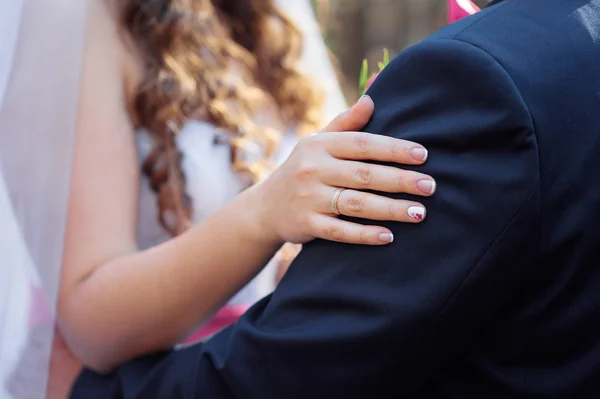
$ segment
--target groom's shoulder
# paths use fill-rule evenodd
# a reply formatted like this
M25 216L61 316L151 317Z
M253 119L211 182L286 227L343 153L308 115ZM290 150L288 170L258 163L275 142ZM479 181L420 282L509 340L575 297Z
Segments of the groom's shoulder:
M600 7L590 7L596 2L591 0L504 0L473 15L442 28L414 47L420 48L438 48L438 52L455 52L457 48L471 48L472 52L465 51L464 54L485 54L493 59L513 77L527 75L535 71L543 75L548 65L556 64L556 59L575 58L570 56L583 46L596 46L600 41L590 40L588 31L600 31ZM584 26L586 21L594 27Z
M547 36L561 35L561 31L545 28L544 25L555 23L560 19L561 13L565 12L565 7L560 6L561 0L505 0L486 8L475 14L448 25L429 36L425 41L444 39L452 39L465 42L487 51L502 47L509 49L521 48L528 45L535 46L539 40L553 40Z
M490 52L497 51L512 53L522 53L529 48L540 48L549 53L553 47L556 51L564 51L572 48L572 41L569 36L587 22L588 30L600 31L600 8L594 0L503 0L473 15L446 26L428 37L425 41L440 39L453 39L465 42Z
M483 9L475 14L462 19L454 23L447 25L431 35L428 39L445 38L453 38L458 39L481 35L497 39L504 37L522 40L524 36L535 36L535 25L546 22L554 25L565 13L571 14L578 8L572 3L586 3L586 0L577 0L570 2L570 6L566 6L563 0L504 0ZM560 31L547 31L543 34L553 34L561 35Z
M445 26L428 37L425 41L429 40L444 39L456 39L466 36L484 34L488 35L498 30L502 29L508 24L513 24L515 21L509 17L514 10L514 4L510 7L510 1L505 1L490 7L486 8L470 16L463 18L458 21Z
M456 59L461 57L460 50L464 50L462 56L473 57L474 53L493 55L499 49L503 48L509 50L518 48L512 42L521 42L520 36L527 32L524 28L525 21L518 17L521 11L519 5L520 1L504 0L475 14L448 25L435 32L424 40L410 47L403 52L403 56L422 53L438 53L433 55L442 58L446 56ZM477 58L472 61L477 62Z
M523 22L513 16L519 13L518 1L504 0L475 14L443 27L422 41L407 48L392 62L392 67L400 68L412 63L421 67L427 65L430 70L434 66L441 71L454 75L457 69L464 69L470 74L476 74L484 69L492 69L484 66L494 64L503 68L495 55L499 48L504 48L511 52L514 47L509 41L520 41L515 35L507 40L506 32L522 31L521 26Z
M514 84L506 68L506 64L522 69L511 58L520 52L513 43L522 42L517 32L523 32L522 27L525 22L515 16L522 12L519 6L522 2L518 0L504 0L473 15L446 26L431 35L424 40L405 49L395 58L382 76L392 81L401 77L421 75L436 79L437 83L455 84L459 79L463 88L476 89L490 85L499 80L504 84L514 88ZM539 0L527 0L535 3Z
M485 8L475 14L443 27L423 40L409 47L400 54L405 57L416 53L431 52L439 52L443 57L443 53L457 52L455 47L477 47L485 52L487 46L474 45L474 43L484 41L493 42L495 37L502 35L501 30L508 29L517 22L509 17L514 11L514 4L511 0L506 0L490 7Z

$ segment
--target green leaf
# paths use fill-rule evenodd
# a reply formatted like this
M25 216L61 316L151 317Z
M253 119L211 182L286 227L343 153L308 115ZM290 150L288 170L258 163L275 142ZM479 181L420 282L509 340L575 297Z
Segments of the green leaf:
M388 65L390 62L389 50L386 48L384 48L383 53L383 63L384 67Z
M382 61L378 63L379 70L380 72L388 65L390 61L389 52L387 48L384 48L383 53L383 59Z
M369 79L368 74L368 63L367 59L363 59L359 77L359 93L364 93L366 85Z

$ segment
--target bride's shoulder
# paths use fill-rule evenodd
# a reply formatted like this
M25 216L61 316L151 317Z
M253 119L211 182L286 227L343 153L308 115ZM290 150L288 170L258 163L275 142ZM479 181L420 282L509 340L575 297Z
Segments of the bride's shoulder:
M92 0L88 2L87 22L88 26L87 34L88 38L102 38L105 40L116 40L118 29L118 9L113 1L109 0Z
M88 4L86 30L83 51L82 69L79 102L79 130L91 137L100 129L101 124L106 126L102 127L105 136L118 131L120 135L126 136L129 132L133 138L132 120L128 105L127 65L125 45L119 25L119 18L110 4L114 0L89 0Z
M88 8L88 18L84 51L84 78L86 69L90 70L89 77L101 72L101 76L94 76L97 80L105 82L111 81L120 86L121 94L127 103L134 94L142 75L142 63L120 22L120 8L115 0L90 0Z
M118 29L118 21L116 11L107 0L93 0L88 3L86 38L84 48L84 67L93 65L112 66L105 72L109 73L113 70L116 70L115 66L119 65L119 61L121 57L119 49L122 45Z

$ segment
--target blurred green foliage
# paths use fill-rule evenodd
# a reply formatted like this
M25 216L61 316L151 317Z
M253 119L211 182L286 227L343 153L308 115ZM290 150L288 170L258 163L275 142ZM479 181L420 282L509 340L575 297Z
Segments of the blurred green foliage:
M356 83L359 79L363 59L367 59L370 64L374 65L380 60L383 48L389 49L391 57L407 47L423 39L447 23L447 11L446 0L311 0L322 29L323 35L329 48L344 91L349 102L353 102L360 93L360 89ZM474 0L483 7L487 0Z

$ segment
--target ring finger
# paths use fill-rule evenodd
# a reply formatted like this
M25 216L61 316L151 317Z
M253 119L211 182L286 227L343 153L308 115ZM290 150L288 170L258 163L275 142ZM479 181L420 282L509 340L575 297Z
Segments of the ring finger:
M412 201L394 199L378 195L350 189L333 190L330 194L330 207L329 214L336 210L342 215L352 217L356 217L369 220L406 222L411 223L420 223L426 216L426 209L422 204Z

